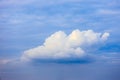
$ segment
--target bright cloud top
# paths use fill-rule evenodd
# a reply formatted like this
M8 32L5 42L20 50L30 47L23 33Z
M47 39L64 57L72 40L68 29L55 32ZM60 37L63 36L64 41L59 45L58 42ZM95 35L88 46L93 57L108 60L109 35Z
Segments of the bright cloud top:
M81 31L77 29L75 30L73 30L68 36L65 32L61 31L56 32L47 38L43 44L44 45L41 45L37 47L24 51L24 54L23 54L21 59L24 61L24 60L39 59L60 59L64 58L62 59L69 58L79 58L85 55L86 53L86 49L85 51L82 47L86 46L84 47L90 46L94 44L100 43L106 41L109 35L109 33L106 33L106 32L102 34L103 33L97 33L91 30Z

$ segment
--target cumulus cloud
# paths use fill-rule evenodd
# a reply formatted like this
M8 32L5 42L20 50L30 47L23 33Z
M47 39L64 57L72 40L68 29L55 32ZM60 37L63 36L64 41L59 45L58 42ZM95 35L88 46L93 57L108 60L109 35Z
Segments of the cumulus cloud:
M45 42L41 45L37 47L24 51L24 52L21 58L23 61L35 59L43 59L41 60L50 59L66 59L75 58L73 59L77 58L81 58L87 54L85 49L83 49L83 46L89 46L99 43L106 41L109 35L110 34L106 32L102 34L103 33L99 33L92 31L94 30L79 31L81 30L75 29L77 30L73 30L70 34L66 34L65 32L61 31L56 32L47 38L46 38Z

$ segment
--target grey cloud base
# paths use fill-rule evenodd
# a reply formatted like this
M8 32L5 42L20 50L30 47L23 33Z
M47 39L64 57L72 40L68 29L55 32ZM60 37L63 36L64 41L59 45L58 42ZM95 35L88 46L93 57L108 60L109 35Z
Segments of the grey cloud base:
M40 59L33 59L30 61L34 64L39 63L53 63L66 64L75 64L73 63L78 64L83 64L90 63L95 61L95 58L92 56L88 56L87 54L87 56L76 58L71 58L73 57L69 58L64 58L54 59L50 58L52 59L47 58L45 59L46 58L43 59L38 58Z

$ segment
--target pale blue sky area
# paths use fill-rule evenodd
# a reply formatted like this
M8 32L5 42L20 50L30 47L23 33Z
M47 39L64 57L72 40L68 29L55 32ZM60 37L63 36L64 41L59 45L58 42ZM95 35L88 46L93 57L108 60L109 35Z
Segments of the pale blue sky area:
M96 52L93 53L96 60L90 63L80 64L61 64L57 63L52 65L50 64L50 69L47 67L50 63L44 65L41 64L36 66L32 65L29 68L27 64L27 69L26 71L26 67L23 63L21 67L16 67L16 65L14 70L13 71L13 66L9 68L7 67L1 68L1 73L3 72L2 77L3 75L3 80L16 80L49 80L119 80L120 78L117 74L120 74L120 68L117 66L120 66L120 30L120 0L66 0L0 0L0 59L18 59L23 53L26 50L33 48L42 44L46 38L55 32L61 30L67 33L67 34L71 33L74 29L85 30L91 29L97 32L109 32L110 34L109 38L108 39L105 43L105 44L98 48ZM23 76L23 79L18 78ZM40 66L42 65L43 66L40 68L38 67ZM30 76L30 79L27 77L26 76ZM106 64L103 67L102 64ZM18 76L16 77L12 76L14 75ZM41 71L36 71L38 70L43 70ZM40 73L41 77L38 75ZM106 74L104 74L104 70L105 72ZM47 77L48 75L48 78L44 78ZM93 74L90 73L93 72ZM92 77L95 76L95 78Z

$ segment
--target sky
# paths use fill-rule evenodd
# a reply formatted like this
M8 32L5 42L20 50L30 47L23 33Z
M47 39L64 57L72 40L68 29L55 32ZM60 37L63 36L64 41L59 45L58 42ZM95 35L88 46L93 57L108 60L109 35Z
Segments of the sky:
M0 79L3 80L119 80L120 68L120 34L119 29L120 25L119 20L120 22L120 0L100 0L102 1L94 0L0 0Z

